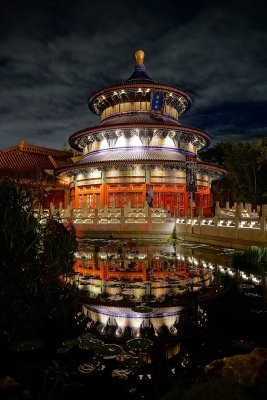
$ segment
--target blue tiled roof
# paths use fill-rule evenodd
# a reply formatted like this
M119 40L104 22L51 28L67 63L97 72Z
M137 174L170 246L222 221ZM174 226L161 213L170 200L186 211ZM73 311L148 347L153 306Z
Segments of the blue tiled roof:
M135 69L133 73L128 79L125 83L158 83L153 80L147 75L147 70L144 64L136 64Z

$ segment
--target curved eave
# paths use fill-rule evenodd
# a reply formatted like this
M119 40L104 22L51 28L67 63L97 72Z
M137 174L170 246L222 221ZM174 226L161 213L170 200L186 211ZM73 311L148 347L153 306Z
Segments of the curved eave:
M167 85L156 83L142 83L138 82L140 83L123 83L104 87L104 88L98 91L93 92L89 98L88 101L88 106L89 108L93 113L97 114L95 110L92 105L93 101L98 97L102 95L107 95L107 93L121 89L134 88L138 87L137 88L141 87L144 88L157 89L166 90L177 94L187 99L188 105L184 112L186 112L190 109L192 104L192 100L191 98L186 92L179 88L173 87Z
M149 165L158 164L162 166L168 166L181 167L186 168L184 160L178 160L176 161L172 160L168 160L156 159L150 160L143 158L145 159L131 160L127 161L123 160L109 160L98 162L78 163L74 165L71 165L57 168L56 174L59 174L70 171L84 170L88 168L103 166L104 167L112 167L120 165L130 164L134 164L138 165L142 164L145 165ZM224 169L215 165L206 164L198 162L196 167L197 173L200 173L200 170L207 170L205 171L218 175L212 179L213 181L221 179L225 177L227 173Z
M69 139L69 143L71 147L79 151L82 149L75 145L75 141L79 138L84 136L90 133L97 133L103 131L110 130L131 129L146 128L159 129L180 130L184 132L193 133L205 139L207 144L200 150L202 150L209 146L211 142L211 139L209 134L201 130L182 125L177 126L165 124L150 124L137 123L133 124L109 125L102 126L98 126L81 130L71 135Z
M112 167L120 165L133 164L144 164L150 165L153 163L157 163L161 165L179 165L184 166L185 162L181 160L177 161L164 161L160 159L154 159L153 162L150 160L144 159L141 159L137 160L125 162L125 160L110 161L110 160L105 161L79 164L68 166L61 167L56 170L56 174L58 174L69 171L77 170L81 170L93 167L105 166L106 167Z
M214 164L209 164L198 162L197 167L197 168L201 168L206 169L215 173L217 176L212 179L214 181L222 179L227 175L227 171L221 167Z

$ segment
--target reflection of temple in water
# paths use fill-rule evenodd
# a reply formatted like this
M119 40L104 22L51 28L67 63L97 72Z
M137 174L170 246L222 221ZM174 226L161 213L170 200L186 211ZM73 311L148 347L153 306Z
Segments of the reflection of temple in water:
M206 296L214 297L218 294L213 275L216 257L212 253L204 259L200 252L202 247L199 245L195 251L190 248L178 248L176 253L171 245L153 244L139 242L114 240L106 241L88 241L82 242L75 264L75 282L83 294L84 303L83 311L90 321L90 327L99 334L124 339L132 337L140 337L161 338L163 334L167 342L178 343L188 327L188 315L191 315L190 328L197 331L205 326L207 319L203 306ZM192 303L195 307L192 321ZM187 335L192 333L186 331Z
M191 262L196 263L188 268L188 261L185 260L185 255L179 253L167 252L164 253L161 249L150 254L148 249L140 247L139 249L122 249L123 242L117 241L117 249L114 241L111 245L101 247L98 252L92 246L86 251L82 252L82 256L76 260L75 267L75 271L79 272L99 278L104 281L117 280L121 280L127 282L142 282L163 279L171 281L179 281L193 277L197 279L201 276L210 275L210 269L200 268L196 260L193 261L191 256ZM132 244L129 240L128 245Z

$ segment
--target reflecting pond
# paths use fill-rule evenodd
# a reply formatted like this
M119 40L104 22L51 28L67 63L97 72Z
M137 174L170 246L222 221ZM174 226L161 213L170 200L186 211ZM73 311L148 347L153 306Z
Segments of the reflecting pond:
M229 288L227 294L213 301L203 301L203 308L199 311L208 315L207 321L198 335L184 335L181 339L181 348L179 366L183 365L188 369L197 368L217 358L248 350L252 347L259 346L267 347L267 310L263 303L260 281L259 277L235 273L231 266L231 256L235 250L211 245L181 241L169 243L165 240L149 240L81 239L79 245L79 250L76 255L75 266L76 275L74 279L80 290L91 299L103 300L103 307L121 307L128 304L132 311L136 313L141 307L143 312L137 313L142 319L144 315L152 320L160 308L180 305L186 294L195 291L199 298L215 288ZM171 333L174 324L169 326L165 324ZM123 329L119 327L116 331L121 333Z

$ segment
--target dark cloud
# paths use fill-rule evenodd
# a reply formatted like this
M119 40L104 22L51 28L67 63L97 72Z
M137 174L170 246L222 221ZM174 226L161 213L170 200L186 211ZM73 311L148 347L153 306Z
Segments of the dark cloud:
M183 88L193 97L193 108L181 119L182 123L207 130L217 141L230 134L235 134L245 140L264 135L267 131L267 118L265 110L267 105L266 59L267 35L265 20L266 11L265 2L257 1L225 1L221 2L207 1L147 1L137 2L115 1L60 1L18 2L15 8L14 2L2 5L0 32L1 55L0 62L0 129L1 135L0 148L16 145L25 137L31 143L61 148L73 132L97 123L98 119L88 111L86 102L91 92L106 85L126 80L131 74L134 66L134 52L139 48L143 48L146 54L146 64L150 74L155 80Z

